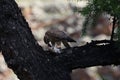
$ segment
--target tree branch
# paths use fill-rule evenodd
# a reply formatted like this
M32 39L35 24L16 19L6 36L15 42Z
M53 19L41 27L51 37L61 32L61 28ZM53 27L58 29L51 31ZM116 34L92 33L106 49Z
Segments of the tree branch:
M116 16L114 16L113 21L112 31L111 36L111 41L113 41L114 35L115 26L117 19L116 21Z
M120 51L119 47L117 47L114 45L118 42L114 42L110 43L112 42L105 40L101 41L97 41L92 42L80 47L76 47L68 49L65 49L62 54L63 55L57 56L57 59L59 63L60 61L62 65L63 64L67 66L67 69L68 67L70 71L71 70L77 68L84 68L94 66L99 66L112 65L112 64L116 65L120 64L120 58L119 60L120 56ZM97 44L101 42L103 43L102 44L104 43L103 42L111 42L107 44L106 45L99 45ZM97 45L96 45L92 43L96 43Z

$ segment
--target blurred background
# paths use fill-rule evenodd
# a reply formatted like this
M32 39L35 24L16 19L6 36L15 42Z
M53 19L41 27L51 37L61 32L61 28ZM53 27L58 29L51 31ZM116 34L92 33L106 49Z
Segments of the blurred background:
M112 30L112 16L106 13L101 14L101 15L98 19L97 25L92 28L88 28L86 32L87 33L83 33L83 28L84 30L83 24L85 20L86 17L84 16L79 12L76 10L81 10L88 4L88 0L16 0L20 8L30 27L34 36L40 45L46 50L49 47L43 42L43 38L46 31L52 29L58 29L64 31L77 41L77 43L73 43L69 44L73 47L76 46L80 46L84 45L88 42L91 42L91 40L101 40L105 39L109 40ZM100 66L96 67L92 67L84 69L76 69L72 71L71 76L72 80L120 80L120 68L115 66L107 66L103 67ZM13 74L12 70L9 69L5 63L5 62L2 55L0 55L0 80L18 80L15 74ZM104 27L105 26L107 27ZM63 47L64 49L64 46Z

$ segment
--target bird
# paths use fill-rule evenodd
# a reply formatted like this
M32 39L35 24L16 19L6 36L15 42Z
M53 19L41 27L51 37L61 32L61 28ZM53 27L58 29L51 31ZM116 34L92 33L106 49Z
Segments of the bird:
M44 39L45 45L46 43L49 47L53 47L51 48L55 50L53 51L60 53L60 51L59 50L60 48L61 50L61 46L59 48L59 49L57 47L56 49L56 44L57 46L61 45L61 44L62 42L63 44L66 48L70 48L70 46L68 42L77 42L75 40L71 38L68 34L63 31L56 29L51 29L53 30L48 30L45 34Z

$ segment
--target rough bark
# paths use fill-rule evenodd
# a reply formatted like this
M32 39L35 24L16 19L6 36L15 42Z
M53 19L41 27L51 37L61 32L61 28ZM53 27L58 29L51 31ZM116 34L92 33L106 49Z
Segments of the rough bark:
M107 40L101 41L95 41L91 43L86 44L85 46L70 48L63 50L62 54L54 56L53 56L51 52L47 51L44 51L41 46L39 46L37 42L34 38L30 29L27 23L22 15L20 10L14 0L0 0L0 41L1 45L0 46L6 62L10 68L12 68L19 78L19 79L24 80L71 80L69 75L72 69L79 68L83 68L92 66L103 65L101 66L114 64L116 65L120 64L120 51L119 47L115 46L116 42L106 41ZM106 45L96 45L100 43L106 43Z

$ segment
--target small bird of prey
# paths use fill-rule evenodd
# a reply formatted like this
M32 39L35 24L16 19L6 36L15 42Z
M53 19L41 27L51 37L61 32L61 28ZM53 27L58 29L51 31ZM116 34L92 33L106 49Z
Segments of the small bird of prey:
M69 35L67 35L64 31L56 30L52 29L54 30L48 30L45 34L44 38L44 42L50 47L51 47L53 51L57 53L61 53L60 49L61 49L61 41L67 49L68 48L70 47L70 46L68 42L76 42L76 41L72 39ZM59 46L60 44L60 48L58 48L55 46Z

